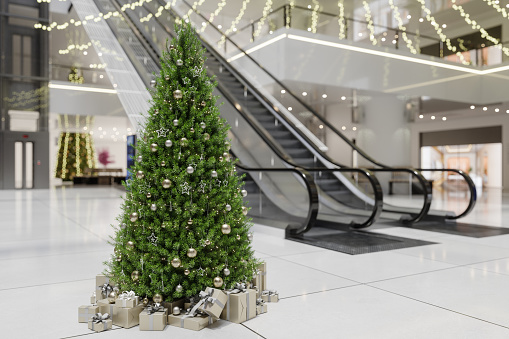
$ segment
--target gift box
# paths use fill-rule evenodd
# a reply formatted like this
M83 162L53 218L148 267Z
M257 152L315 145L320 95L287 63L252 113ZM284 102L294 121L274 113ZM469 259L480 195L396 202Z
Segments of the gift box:
M139 324L139 316L141 312L142 312L144 308L143 303L132 308L124 308L113 305L113 314L112 316L113 324L125 328L130 328Z
M226 304L227 299L227 295L222 291L218 289L207 287L205 291L201 291L199 295L201 299L200 300L197 305L198 310L216 318L219 318Z
M227 303L220 316L221 319L236 323L241 323L256 316L256 308L257 304L256 299L256 290L252 289L246 289L244 284L236 284L236 288L226 291L227 297Z
M184 303L184 299L182 298L183 299L179 299L172 302L167 302L163 301L161 304L163 307L168 309L168 313L172 313L173 308L176 307L183 308L185 307Z
M96 296L96 292L95 290L90 298L90 303L92 304L96 304L97 301Z
M152 306L145 309L140 313L139 318L139 325L140 325L139 329L142 331L160 331L164 330L167 324L168 309L161 306L157 307Z
M129 292L124 292L118 296L118 297L115 301L115 306L120 307L127 308L131 308L136 307L139 303L139 297L135 296L135 292L131 291Z
M115 285L113 282L111 282L109 277L102 274L96 276L96 299L99 300L108 298L109 294L112 292Z
M113 313L113 306L116 304L109 299L102 299L97 301L97 305L99 308L99 312L103 314L106 313L110 314L111 316Z
M88 328L96 332L101 332L112 328L112 321L109 314L105 314L97 313L93 318L89 319L88 324Z
M86 323L90 319L97 313L101 311L99 311L99 306L89 305L84 305L79 307L78 312L78 322L81 323Z
M256 315L259 315L267 312L267 304L262 300L264 299L258 298L256 302Z
M266 280L267 278L266 263L264 262L259 264L257 268L257 273L256 277L252 280L251 284L257 291L257 298L260 298L262 291L266 290L267 288L267 284Z
M190 314L173 315L169 314L168 317L168 325L184 328L196 331L198 331L206 327L210 324L214 323L216 321L213 317L206 315L198 315L200 314L194 316Z
M279 295L277 291L270 290L266 290L262 292L261 298L266 302L278 302L279 300Z

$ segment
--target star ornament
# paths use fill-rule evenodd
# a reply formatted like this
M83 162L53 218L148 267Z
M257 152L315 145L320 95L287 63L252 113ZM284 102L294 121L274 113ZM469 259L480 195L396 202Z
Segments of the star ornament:
M199 185L199 187L198 191L201 191L202 193L206 193L205 192L206 183L202 180Z
M158 130L156 130L156 131L158 135L158 137L166 137L167 134L169 130L162 127Z
M198 66L195 66L193 70L193 75L194 77L198 77L201 73L202 72L202 68L198 68Z
M191 186L186 182L183 182L185 183L180 185L182 189L182 194L186 194L189 195L190 193Z
M158 246L156 245L157 241L157 238L153 232L152 233L148 238L147 236L147 240L149 240L153 245Z
M183 82L186 86L189 82L190 84L190 79L186 77L183 79Z

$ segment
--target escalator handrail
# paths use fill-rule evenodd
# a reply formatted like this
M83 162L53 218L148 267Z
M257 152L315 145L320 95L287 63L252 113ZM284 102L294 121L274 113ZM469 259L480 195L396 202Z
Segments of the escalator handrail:
M279 145L267 131L259 126L257 121L249 114L248 114L240 107L235 103L237 102L227 89L219 83L217 87L226 99L230 102L253 129L265 142L279 158L293 168L300 168L304 171L309 171L320 170L315 168L307 168L300 166L292 161L284 152ZM353 222L349 225L353 228L362 228L367 227L374 223L380 215L382 211L383 201L383 192L380 184L376 178L367 170L360 168L341 167L333 170L326 168L321 169L325 171L352 172L358 172L367 177L373 189L374 199L373 210L369 218L364 223L360 224ZM200 40L207 48L210 52L216 54L215 50L211 46L198 36ZM172 33L170 29L161 23L160 23L171 36ZM221 61L225 60L221 56L215 55ZM169 12L176 18L177 16L170 10ZM246 82L246 86L250 87L248 82L244 79ZM234 70L233 74L238 74ZM270 105L269 109L273 107ZM231 67L227 65L229 69Z
M462 176L467 183L469 187L470 195L469 202L467 206L463 212L458 215L453 215L455 216L450 215L446 216L446 219L450 219L455 220L463 217L467 215L472 211L475 206L477 199L477 190L475 184L471 178L468 174L461 170L453 169L423 169L419 168L418 170L421 172L431 172L435 171L442 172L454 172Z

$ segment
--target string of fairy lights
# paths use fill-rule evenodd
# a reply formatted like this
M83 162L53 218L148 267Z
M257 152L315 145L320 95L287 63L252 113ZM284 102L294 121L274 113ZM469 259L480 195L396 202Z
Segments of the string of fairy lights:
M505 18L509 18L509 14L508 14L507 10L499 5L499 1L486 0L482 0L492 7L498 11L496 12L502 13L502 16ZM509 7L509 4L508 5Z
M369 38L373 45L377 45L378 42L375 36L374 25L374 23L372 19L371 11L369 5L367 1L363 1L363 6L365 10L365 18L367 22L367 27L369 31Z
M204 32L208 25L214 21L214 20L219 14L226 5L226 0L222 0L218 5L215 11L212 13L211 14L209 19L208 22L203 22L201 30L201 32Z
M189 10L182 18L187 21L188 19L189 21L190 16L192 13L197 11L198 7L199 7L206 1L204 0L197 0L199 1L195 1Z
M295 6L295 2L296 1L292 0L289 3L290 11L286 11L286 28L289 29L291 24L291 16L290 12Z
M340 40L344 40L346 37L346 28L344 12L344 4L343 0L339 0L341 1L338 1L339 13L338 17L339 31L339 38Z
M456 0L452 0L452 7L455 11L459 11L461 15L464 19L467 24L471 25L472 29L477 30L481 33L481 37L491 42L500 49L502 50L505 55L509 56L509 47L503 47L500 43L499 39L495 38L488 33L485 29L478 24L476 20L470 19L470 14L466 13L462 6L456 4Z
M76 167L76 174L77 176L81 176L81 171L80 164L81 166L80 147L80 134L81 136L80 132L76 133L75 141ZM76 114L75 119L75 126L77 131L79 131L80 127L80 116Z
M407 47L410 51L413 54L417 54L418 52L416 48L414 47L411 39L409 39L406 33L406 28L403 24L398 7L394 4L393 0L389 0L389 4L394 14L394 16L398 24L398 28L402 33L401 32L402 37L405 42Z
M320 7L320 5L318 1L316 0L312 0L312 2L314 5L311 15L311 30L309 30L313 33L316 33L317 31L318 19L318 11Z
M218 42L218 47L220 47L224 44L226 40L226 36L233 32L237 31L237 26L241 20L244 15L247 8L247 6L250 1L251 0L244 0L242 4L242 6L239 13L236 18L232 21L232 23L229 28L225 31L221 38L219 44Z
M267 0L263 9L262 16L257 25L256 31L253 34L254 38L255 37L259 36L261 32L266 19L271 10L273 2L271 1L273 0Z
M65 180L67 168L67 159L69 144L70 134L69 129L69 125L68 116L64 114L64 124L66 132L65 134L64 141L63 156L62 161L61 178Z

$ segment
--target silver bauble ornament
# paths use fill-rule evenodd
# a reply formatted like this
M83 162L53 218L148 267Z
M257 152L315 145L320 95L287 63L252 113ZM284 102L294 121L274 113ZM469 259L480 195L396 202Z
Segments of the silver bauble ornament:
M172 43L170 46L170 51L175 49L175 47Z
M186 170L186 171L188 174L192 174L194 172L194 168L192 166L188 166Z
M142 161L142 157L140 154L137 158L137 160L140 164Z
M182 66L183 65L183 61L181 59L177 59L179 60L176 60L176 65L178 66Z
M220 277L218 276L214 278L214 285L216 288L220 288L223 284L223 279Z
M184 136L182 139L181 137L180 144L180 145L184 147L187 146L188 142L188 141Z
M145 297L142 302L144 306L146 306L150 303L149 302L148 298Z
M245 206L243 206L242 209L242 213L245 215L247 215L248 211L248 208Z
M118 262L122 261L122 255L120 254L116 257L116 261Z
M228 268L224 268L223 273L225 276L229 276L230 274L230 270Z
M194 133L195 131L193 127L191 127L190 130L191 133Z
M139 279L139 272L135 270L135 271L132 272L131 277L134 282L138 281Z
M209 239L206 239L205 241L205 245L210 245L211 243Z
M237 240L240 240L241 238L240 234L239 236L238 234L236 237Z
M182 91L178 90L175 90L173 93L174 98L176 99L180 99L184 96L183 95Z
M171 181L168 179L164 179L162 183L163 188L167 189L168 188L171 186Z
M118 294L117 291L112 291L108 294L108 298L111 302L112 299L113 301L117 299L118 298Z
M158 145L154 143L152 143L150 147L151 147L151 151L154 152L158 151L157 150L157 147Z
M172 141L170 140L166 140L165 143L166 148L167 147L171 147L172 145Z
M173 307L172 314L175 315L179 315L180 313L180 308L178 306L174 306L176 307Z
M157 86L156 85L156 80L151 80L150 82L150 86L153 87Z
M231 227L227 224L223 224L221 227L221 232L224 234L229 234L231 231Z
M206 126L205 122L201 122L200 125L201 128L204 129L206 128Z
M248 240L251 241L253 240L253 233L251 232L249 232L247 236Z
M221 155L219 158L219 162L222 162L223 161L223 157Z
M226 203L225 209L226 207L226 211L231 211L231 205L227 204Z
M131 250L132 249L134 248L134 242L132 241L128 241L126 244L127 249Z
M151 204L150 208L152 211L156 211L157 209L157 205L155 204Z
M189 248L187 252L187 256L191 258L192 258L196 257L197 253L197 251L193 248Z
M171 261L171 265L176 268L178 268L181 264L181 260L179 258L175 258Z
M215 170L211 172L211 176L215 178L216 176L217 178L217 173Z
M173 122L174 126L178 126L179 122L179 120L178 119L174 119Z
M139 180L140 179L144 178L144 174L143 171L139 170L138 172L137 170L136 176Z
M123 223L119 226L123 229L125 229L127 225L126 223Z
M165 78L166 81L169 81L170 80L170 76L166 75Z
M160 166L165 167L166 166L166 162L165 161L161 161L161 162Z
M187 268L186 270L185 268L184 273L186 276L190 274L190 272Z
M193 220L190 218L187 222L188 225L192 225L193 224Z
M130 218L131 222L134 222L138 220L138 213L134 212L132 214L131 212Z
M155 294L153 297L153 301L156 303L161 303L163 301L163 297L159 294Z
M180 284L176 286L176 292L181 293L183 290L182 284L181 286Z
M147 198L151 198L151 194L149 191L146 195Z
M205 133L204 136L204 140L209 140L210 139L210 135L207 133Z
M241 193L243 197L246 197L248 193L244 188L242 191L241 189Z

